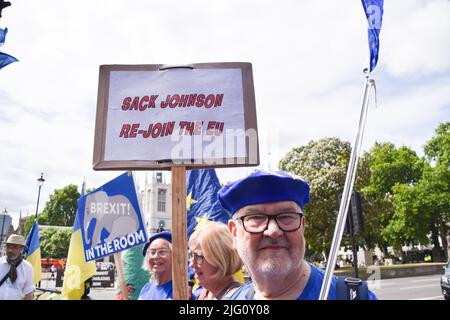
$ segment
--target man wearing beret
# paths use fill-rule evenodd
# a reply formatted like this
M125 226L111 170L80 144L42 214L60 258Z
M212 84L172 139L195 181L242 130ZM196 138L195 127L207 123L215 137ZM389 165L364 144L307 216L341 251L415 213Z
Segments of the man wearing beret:
M231 298L237 300L269 299L290 300L318 300L325 272L304 260L305 246L304 230L305 226L304 206L309 202L309 194L310 188L305 180L282 171L272 172L257 170L247 177L229 184L219 191L218 196L223 207L233 213L233 218L228 222L229 229L234 237L234 245L242 259L251 276L252 281L247 282L236 291ZM333 278L328 299L336 299L336 278ZM375 295L369 291L369 299L376 299Z
M172 234L169 232L161 232L151 236L148 243L143 247L144 263L145 269L151 272L153 279L142 288L138 300L164 300L173 299L172 276Z
M34 285L34 275L33 268L29 262L23 259L21 252L26 246L24 236L13 234L7 239L6 246L6 256L0 257L0 300L19 300L23 299L28 300L32 300L34 295L35 286Z

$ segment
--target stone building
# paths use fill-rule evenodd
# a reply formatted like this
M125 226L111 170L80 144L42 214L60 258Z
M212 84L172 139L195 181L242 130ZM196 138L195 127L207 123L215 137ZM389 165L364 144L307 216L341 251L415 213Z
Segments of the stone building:
M168 183L163 172L158 172L154 171L146 175L144 187L138 191L140 200L142 213L146 224L149 235L156 233L158 229L162 228L167 231L171 231L172 227L172 202L171 204L172 193L170 179Z

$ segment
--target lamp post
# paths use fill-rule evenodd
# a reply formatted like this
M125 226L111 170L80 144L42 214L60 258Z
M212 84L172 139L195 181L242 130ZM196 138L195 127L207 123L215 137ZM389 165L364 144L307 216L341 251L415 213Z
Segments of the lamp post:
M0 251L2 254L3 256L2 246L4 235L4 226L6 218L7 210L5 207L4 212L2 212L3 217L1 218L3 218L1 231L0 244Z
M43 177L43 173L41 173L41 177L37 179L38 183L38 188L39 186L38 192L37 205L36 210L35 217L37 220L38 209L39 205L39 201L41 188L45 180Z

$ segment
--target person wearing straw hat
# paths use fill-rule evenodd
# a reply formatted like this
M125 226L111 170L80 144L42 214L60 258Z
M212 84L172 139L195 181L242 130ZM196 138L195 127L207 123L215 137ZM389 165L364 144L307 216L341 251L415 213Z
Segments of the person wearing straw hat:
M219 191L218 196L222 206L234 215L227 225L234 238L234 245L250 274L252 280L237 289L230 299L235 300L318 300L325 272L304 259L305 249L305 240L304 236L305 220L304 206L309 202L310 188L307 182L301 178L282 171L272 172L273 171L256 170L246 177L226 185ZM337 295L337 278L333 279L328 299L347 299L341 294L341 288L347 289L347 287L339 285L339 295ZM368 299L377 299L372 292L368 291ZM365 297L365 292L360 294Z
M0 300L19 300L23 299L28 300L32 300L34 296L34 292L35 288L33 278L34 280L34 274L33 269L30 263L22 258L22 252L25 247L26 248L24 236L13 234L7 239L6 246L6 255L0 258Z

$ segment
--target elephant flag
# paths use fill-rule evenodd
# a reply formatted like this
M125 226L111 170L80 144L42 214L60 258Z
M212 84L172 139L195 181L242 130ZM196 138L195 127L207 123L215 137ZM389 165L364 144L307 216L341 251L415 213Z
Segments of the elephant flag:
M26 260L32 265L34 273L34 282L35 286L41 279L41 255L39 237L39 227L37 219L36 219L33 224L26 238L24 253L26 256Z
M138 200L133 177L131 173L125 173L97 189L87 194L79 199L77 217L78 215L81 225L81 232L85 257L86 261L91 261L147 242L148 237L147 235Z
M86 285L96 272L96 265L94 261L90 262L86 262L83 251L82 232L83 228L80 211L80 201L84 196L85 183L83 181L83 185L80 198L78 200L78 210L75 219L71 237L64 276L62 292L62 300L79 300L87 293Z
M374 70L377 64L379 53L379 36L382 23L383 9L384 0L361 0L365 13L368 23L368 35L370 54L370 73Z

